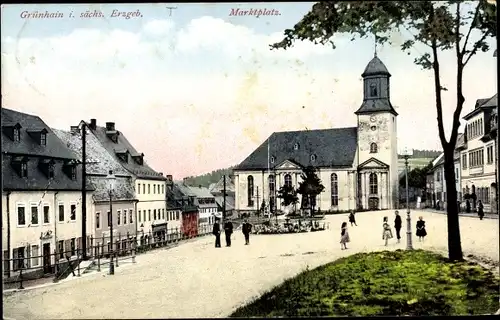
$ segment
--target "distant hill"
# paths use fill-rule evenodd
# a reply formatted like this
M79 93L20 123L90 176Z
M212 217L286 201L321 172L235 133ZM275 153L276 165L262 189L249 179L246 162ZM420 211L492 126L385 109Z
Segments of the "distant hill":
M229 175L231 174L234 167L233 165L232 167L221 169L215 170L209 173L197 176L191 176L186 178L186 184L189 185L194 186L198 186L200 185L208 188L212 183L216 183L221 179L223 175Z
M421 150L413 149L413 153L412 158L418 158L433 159L440 155L442 152L443 151L429 150ZM399 154L399 158L403 158L403 156Z

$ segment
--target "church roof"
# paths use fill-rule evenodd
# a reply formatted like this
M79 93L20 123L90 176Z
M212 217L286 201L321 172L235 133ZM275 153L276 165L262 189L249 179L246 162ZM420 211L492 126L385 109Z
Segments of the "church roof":
M382 61L376 56L368 63L368 64L362 74L362 77L370 76L375 75L384 75L391 76L391 75L386 67Z
M375 112L389 112L397 116L398 114L393 107L389 100L390 99L371 99L367 100L365 99L362 104L360 108L354 113L358 115L361 114L372 114Z
M236 167L235 170L266 170L268 167L268 142L269 144L269 157L274 157L274 162L269 164L271 170L272 169L286 160L290 160L302 166L329 167L349 167L353 165L357 146L357 127L349 127L347 128L323 129L314 130L279 132L275 132L265 141L251 154ZM315 156L315 160L310 159L313 154ZM297 143L298 149L294 148Z

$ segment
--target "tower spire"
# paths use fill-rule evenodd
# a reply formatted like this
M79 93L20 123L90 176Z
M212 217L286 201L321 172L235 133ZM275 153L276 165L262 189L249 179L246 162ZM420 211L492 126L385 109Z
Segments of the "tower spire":
M375 33L374 38L374 57L377 57L377 37Z

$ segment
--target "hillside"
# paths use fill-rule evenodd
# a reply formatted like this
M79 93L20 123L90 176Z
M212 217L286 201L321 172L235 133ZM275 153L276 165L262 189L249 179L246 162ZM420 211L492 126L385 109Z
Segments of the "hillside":
M232 167L221 169L215 170L209 173L197 176L191 176L186 178L186 184L193 186L198 186L200 185L208 188L212 183L216 183L221 179L223 175L229 175L231 174L234 167L233 165Z
M421 150L413 149L413 153L412 158L416 158L433 159L440 155L442 152L443 151L429 150ZM399 158L403 158L403 156L399 155Z

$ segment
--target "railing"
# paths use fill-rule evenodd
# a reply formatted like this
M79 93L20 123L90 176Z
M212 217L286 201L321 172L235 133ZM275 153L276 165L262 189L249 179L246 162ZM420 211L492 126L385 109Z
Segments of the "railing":
M212 233L212 225L201 225L195 229L184 232L177 228L173 228L160 232L139 232L135 234L118 234L112 237L114 244L110 244L110 237L90 237L87 249L87 256L99 271L113 260L115 267L119 267L121 261L130 260L135 263L136 254L142 253L159 248L168 248L188 240L204 236ZM3 278L4 282L4 289L12 288L23 289L26 282L44 278L53 278L54 283L72 274L79 277L82 273L81 266L83 254L81 247L68 250L62 251L55 250L49 254L27 257L18 257L10 259L2 259L4 270Z

